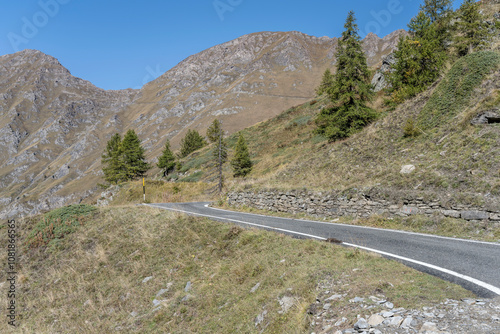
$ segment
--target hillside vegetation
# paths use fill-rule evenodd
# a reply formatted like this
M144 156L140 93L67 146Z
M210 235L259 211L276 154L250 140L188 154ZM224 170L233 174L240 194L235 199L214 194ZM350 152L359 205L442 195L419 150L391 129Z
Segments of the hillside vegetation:
M267 333L299 333L312 331L308 310L320 293L324 295L340 294L345 297L330 303L338 316L348 318L343 328L352 327L360 311L349 299L374 295L390 300L397 307L417 307L451 298L458 299L473 296L460 287L375 255L325 242L295 239L271 232L243 229L233 225L179 215L163 210L134 206L99 209L71 206L19 222L18 244L21 250L18 268L17 304L19 314L17 331L11 331L6 321L0 322L0 332L47 333L258 333L265 329ZM79 221L68 233L48 236L47 243L35 244L37 232L48 218L61 223ZM0 242L5 245L7 233L0 233ZM369 313L378 312L382 307L376 303ZM7 252L1 252L0 261L6 263ZM2 294L0 301L5 305L6 294ZM284 299L291 303L284 311Z
M472 126L469 121L481 111L499 108L500 56L499 51L483 51L466 56L455 63L442 79L425 92L392 110L380 111L379 120L346 140L330 143L323 137L313 134L315 117L322 108L328 105L327 99L316 100L291 108L274 118L241 131L247 141L254 165L252 173L245 180L233 179L227 166L228 189L259 188L334 190L343 192L356 191L371 192L378 196L399 199L401 194L417 194L454 203L481 205L487 202L494 206L500 192L500 137L499 124ZM194 153L182 162L181 179L202 179L207 170L203 168L210 159L210 146ZM411 164L417 168L414 173L407 175L400 174L401 166ZM228 146L233 148L237 138L236 134L228 138ZM414 128L411 136L406 135L409 120Z

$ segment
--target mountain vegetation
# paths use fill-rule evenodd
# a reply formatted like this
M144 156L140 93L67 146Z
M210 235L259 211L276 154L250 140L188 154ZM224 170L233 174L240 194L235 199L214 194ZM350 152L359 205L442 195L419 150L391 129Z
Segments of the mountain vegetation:
M231 165L233 169L233 177L244 177L251 172L252 168L252 161L251 161L247 145L244 137L241 133L236 144L234 157L231 161Z
M458 11L458 16L454 28L456 32L454 40L456 50L459 56L464 56L468 54L485 48L490 43L488 43L491 39L491 35L488 30L484 15L480 11L480 7L479 3L472 0L464 0Z
M350 11L344 26L345 30L339 40L336 57L337 61L337 67L335 75L331 78L328 72L324 73L322 84L318 87L317 92L325 91L332 102L333 106L322 110L315 121L318 126L317 133L325 136L331 140L338 140L349 136L357 132L376 118L376 112L367 105L373 95L373 89L370 83L371 75L367 65L366 58L362 48L354 13Z
M170 142L168 139L165 144L165 148L162 152L162 154L158 159L157 167L163 172L163 176L167 176L169 172L173 171L176 165L176 159L170 147Z
M198 131L190 129L189 129L185 136L181 141L180 153L180 157L182 158L187 156L193 152L207 145L207 143L205 139L200 135Z
M34 51L0 57L2 85L0 104L2 193L0 201L6 216L49 209L70 202L84 202L22 219L17 240L21 248L18 305L23 305L20 332L125 332L129 333L188 332L265 332L286 333L324 330L313 327L310 312L321 290L330 296L334 291L344 297L331 303L339 318L346 317L343 327L353 326L361 311L349 299L379 293L399 307L416 307L475 296L458 286L378 256L324 242L294 239L265 231L247 230L201 218L195 218L135 204L143 202L142 183L135 178L147 174L148 202L214 201L212 174L216 165L219 192L263 189L333 191L348 199L357 194L399 202L405 195L457 206L465 205L500 210L500 124L470 122L487 112L498 113L500 108L500 59L498 30L494 30L498 4L480 4L489 18L478 16L476 5L466 0L458 12L452 14L449 0L426 0L409 24L409 33L399 32L383 39L370 35L361 42L353 12L349 13L341 39L321 39L297 33L262 33L249 35L193 56L139 91L106 92L72 76L54 59ZM390 219L377 216L367 219L342 218L340 222L494 241L500 238L499 224L416 216ZM373 95L369 82L371 69L397 47L388 76L389 89ZM112 185L98 197L96 185L104 179ZM401 173L402 166L410 164L415 168L411 174ZM154 169L145 157L160 157ZM208 144L196 129L207 129ZM284 311L285 299L293 300L294 306ZM0 233L0 243L7 244L7 233ZM121 135L132 123L137 130ZM381 311L381 306L373 302L372 312ZM7 262L7 252L2 252L0 262ZM6 322L1 322L0 332L7 332Z
M104 178L107 182L116 184L119 182L132 180L138 177L142 177L151 168L150 164L146 162L145 156L145 152L137 135L134 130L130 129L127 132L122 141L120 136L117 132L108 142L105 151L102 156L102 159Z
M345 326L354 324L358 311L349 300L358 296L371 296L375 290L399 307L419 307L449 299L473 298L472 294L459 286L420 272L379 256L320 241L296 239L269 231L248 230L203 218L194 218L144 206L96 208L89 206L70 206L23 220L18 236L18 246L32 245L30 249L24 249L19 260L21 282L16 302L22 306L22 316L19 320L17 331L29 333L69 332L74 333L106 333L118 331L129 333L258 333L264 330L279 333L307 332L311 329L308 309L315 301L325 282L332 282L335 292L346 296L333 304L347 320ZM54 233L48 243L37 243L39 232L51 224L58 227L66 226L64 234ZM294 306L284 312L279 302L285 296L294 299ZM0 323L0 332L12 332L6 320ZM7 233L0 233L0 243L7 244ZM1 252L0 261L7 263L7 252ZM383 306L375 305L371 312L381 311ZM258 316L264 319L256 324Z

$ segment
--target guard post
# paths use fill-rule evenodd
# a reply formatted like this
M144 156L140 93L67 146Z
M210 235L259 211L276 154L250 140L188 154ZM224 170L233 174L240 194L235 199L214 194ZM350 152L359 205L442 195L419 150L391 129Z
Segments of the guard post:
M145 184L145 178L143 178L143 194L144 202L146 201L146 197Z

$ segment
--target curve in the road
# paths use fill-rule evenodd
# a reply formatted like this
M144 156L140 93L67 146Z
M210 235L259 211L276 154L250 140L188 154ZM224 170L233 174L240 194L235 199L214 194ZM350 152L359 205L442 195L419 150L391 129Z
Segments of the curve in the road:
M500 294L500 265L495 268L500 258L500 244L479 241L459 239L402 231L315 221L243 213L215 208L210 208L206 202L199 202L195 203L188 203L148 204L148 206L204 217L220 221L229 221L237 224L272 230L296 236L321 240L328 240L328 235L335 232L359 241L341 242L344 246L355 247L379 254L383 256L395 259L417 269L459 284L483 297L492 297ZM442 254L442 256L433 256L432 251L428 252L430 246L436 247L434 240L439 240L443 243L453 244L458 243L465 243L469 249L456 249L451 251L457 255L455 261L448 261L446 269L442 264L441 258L450 256L452 254ZM412 245L413 251L409 250L412 257L400 253L407 249L402 245L404 250L397 248L401 238L396 238L398 234L413 238L413 243L422 247ZM393 251L389 251L383 247L367 247L366 243L375 243L371 239L384 239L386 248L399 250L400 255ZM469 260L469 266L465 266L467 270L471 265L476 267L468 270L472 272L464 273L464 265L460 262L460 254ZM480 271L476 268L489 269L487 275L482 275L489 280L481 279ZM358 230L357 234L364 234L358 238L353 237L353 230ZM248 221L255 217L259 218L259 223ZM478 253L478 248L484 249L485 254ZM310 225L321 225L321 230ZM359 230L365 230L370 233L360 233ZM459 270L449 269L455 265ZM268 220L267 224L262 223L261 220ZM491 262L493 258L497 258L497 262ZM493 248L496 254L490 254ZM311 229L307 233L303 229ZM434 259L434 261L428 261L424 259ZM474 273L476 277L472 277L470 273ZM278 222L278 220L285 222L285 224ZM301 227L297 223L304 223Z

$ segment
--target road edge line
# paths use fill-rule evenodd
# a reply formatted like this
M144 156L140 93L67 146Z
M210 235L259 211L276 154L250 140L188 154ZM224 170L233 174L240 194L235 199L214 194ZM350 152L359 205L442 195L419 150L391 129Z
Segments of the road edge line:
M342 242L342 245L361 249L375 253L415 264L439 271L458 278L467 281L492 292L499 296L500 296L500 289L487 283L463 274L424 262L408 258L394 254L370 248L349 243ZM241 221L229 218L222 218L214 216L191 212L178 209L164 207L152 204L144 204L144 205L157 208L185 213L218 220L222 219L247 225L260 227L266 229L281 231L297 235L306 236L324 241L326 238L294 231L271 227L263 225Z

